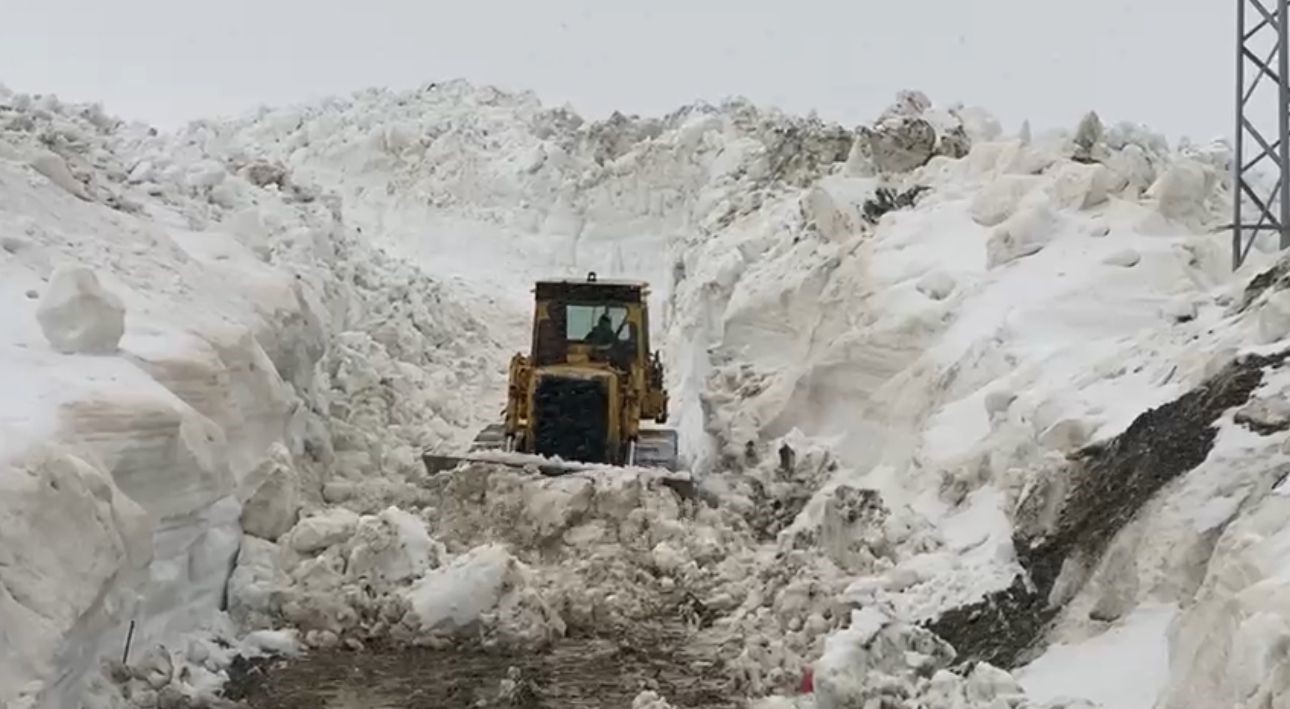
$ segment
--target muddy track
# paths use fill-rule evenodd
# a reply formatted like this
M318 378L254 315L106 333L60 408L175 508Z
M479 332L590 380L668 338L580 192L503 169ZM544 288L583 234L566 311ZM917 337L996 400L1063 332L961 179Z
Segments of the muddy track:
M445 709L489 707L511 707L527 709L583 708L628 709L639 691L654 690L678 709L732 709L743 706L743 699L734 696L723 668L688 646L683 631L675 630L631 636L568 638L548 650L533 652L473 648L439 649L394 646L372 647L358 653L341 649L313 651L306 657L236 663L225 695L254 709Z
M1085 448L1072 457L1070 485L1054 527L1038 538L1013 537L1019 560L1030 579L1017 578L1009 588L992 594L981 601L949 611L927 624L928 628L954 646L961 662L984 661L1008 669L1024 663L1062 607L1048 600L1068 559L1091 569L1117 533L1138 513L1142 506L1166 484L1202 464L1212 448L1218 431L1214 424L1228 409L1245 404L1262 381L1265 369L1283 366L1290 350L1267 356L1248 356L1233 362L1213 377L1176 400L1141 414L1124 433L1104 444Z

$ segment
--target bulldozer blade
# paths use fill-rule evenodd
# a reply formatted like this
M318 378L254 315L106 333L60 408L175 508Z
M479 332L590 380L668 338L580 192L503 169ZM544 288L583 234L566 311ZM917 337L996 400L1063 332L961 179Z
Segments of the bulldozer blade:
M434 474L452 470L464 463L477 463L523 469L535 469L544 476L556 477L584 471L602 470L623 467L600 464L556 461L540 456L515 453L493 453L483 452L458 456L440 455L425 452L422 457L429 474ZM697 495L697 485L689 473L670 470L654 469L656 477L662 485L671 489L684 499L695 499ZM638 470L644 466L632 466Z
M490 424L480 431L473 440L466 455L445 455L435 454L428 451L423 452L423 461L429 473L433 474L454 468L464 462L498 462L491 460L483 460L475 461L471 454L478 452L505 451L506 439L505 428L503 424Z
M553 476L601 467L582 463L555 461L539 456L515 453L490 454L484 451L473 454L469 453L457 456L432 454L428 452L422 455L429 473L433 474L447 470L451 470L463 463L479 463L517 468L534 467L544 475Z
M577 472L624 466L554 460L538 455L506 451L506 439L504 425L494 423L479 432L465 455L445 455L424 451L422 458L427 470L431 475L454 469L464 463L480 463L518 468L535 468L544 476L557 476ZM653 469L666 474L661 476L664 484L686 497L693 493L693 482L688 473L677 473L677 433L670 429L648 429L640 431L633 462L627 467Z

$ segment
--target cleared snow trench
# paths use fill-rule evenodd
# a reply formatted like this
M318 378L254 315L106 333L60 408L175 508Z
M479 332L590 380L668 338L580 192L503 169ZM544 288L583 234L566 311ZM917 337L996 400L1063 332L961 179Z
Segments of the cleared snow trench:
M1233 656L1256 655L1272 636L1225 630L1252 622L1206 569L1248 568L1261 589L1282 590L1275 537L1250 550L1239 530L1264 530L1279 510L1264 498L1287 454L1280 374L1270 375L1242 420L1220 411L1225 445L1109 528L1111 555L1083 561L1114 580L1120 618L1096 636L1073 611L1059 636L1089 639L1054 647L1014 675L983 664L960 677L944 640L917 626L1004 587L1018 568L1013 536L1051 524L1071 453L1123 433L1146 409L1190 391L1252 342L1283 350L1285 288L1276 277L1247 299L1206 225L1226 212L1221 145L1170 149L1142 128L1083 120L1078 146L1067 133L1007 135L983 110L939 107L912 91L860 132L737 102L592 123L523 95L455 82L405 92L373 91L155 135L88 108L1 90L0 210L0 371L16 395L0 412L0 522L12 560L0 559L0 628L0 703L24 708L148 706L203 696L252 676L233 657L306 649L319 658L389 642L438 646L467 640L557 660L569 634L595 638L608 666L642 648L664 649L705 681L683 700L713 707L733 696L792 698L805 668L815 664L820 709L897 700L973 709L1074 695L1117 709L1196 692L1211 701L1274 691L1275 677L1243 677L1239 693L1205 652L1171 668L1166 659L1212 631ZM553 481L480 465L457 477L426 477L418 456L422 447L460 445L499 414L508 356L527 342L533 278L590 272L647 279L654 287L653 345L664 353L673 410L702 491L684 499L650 475L598 469ZM523 695L532 676L483 673L491 702ZM132 618L140 628L130 668L107 668ZM1178 546L1140 542L1151 525ZM1077 568L1062 589L1084 604ZM641 708L676 699L641 694ZM1164 634L1178 606L1180 634ZM1182 430L1162 423L1156 443Z

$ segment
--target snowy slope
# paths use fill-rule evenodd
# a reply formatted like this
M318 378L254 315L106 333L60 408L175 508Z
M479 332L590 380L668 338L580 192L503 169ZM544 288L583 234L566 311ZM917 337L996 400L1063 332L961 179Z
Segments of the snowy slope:
M592 124L526 96L454 82L402 93L374 90L157 136L89 109L0 93L0 292L12 306L0 323L6 387L18 394L0 410L3 537L22 540L0 571L1 700L63 707L118 649L133 618L139 652L197 637L181 655L141 667L203 667L198 679L170 682L189 694L221 682L228 658L206 640L293 627L309 647L356 641L363 632L413 639L483 623L497 642L545 643L571 625L650 619L656 594L692 588L719 617L711 634L747 692L788 691L803 664L814 662L819 707L900 693L958 707L1029 693L1040 703L1073 694L1114 706L1183 706L1200 695L1213 705L1252 706L1284 681L1271 657L1280 635L1278 509L1284 396L1278 374L1261 383L1260 434L1223 412L1218 442L1111 535L1106 551L1061 575L1052 649L1011 677L985 664L956 677L948 645L916 626L1009 586L1021 568L1013 535L1044 534L1059 516L1066 482L1082 474L1067 454L1123 435L1143 412L1184 395L1250 346L1273 352L1290 329L1281 283L1243 304L1242 289L1265 255L1237 276L1228 273L1225 242L1207 233L1225 211L1227 155L1221 145L1173 149L1137 126L1009 136L980 109L939 110L910 93L872 126L854 131L737 102ZM501 407L506 356L525 345L531 280L590 272L647 278L654 286L654 344L662 350L688 461L720 506L698 512L640 476L532 483L493 471L474 486L419 480L418 447L462 444ZM86 263L125 307L125 334L112 354L59 354L35 317L58 265ZM1099 670L1106 658L1150 652L1155 670L1148 684ZM866 220L880 186L911 196L912 205ZM139 676L123 684L137 702L168 685ZM797 452L787 471L775 467L784 442Z

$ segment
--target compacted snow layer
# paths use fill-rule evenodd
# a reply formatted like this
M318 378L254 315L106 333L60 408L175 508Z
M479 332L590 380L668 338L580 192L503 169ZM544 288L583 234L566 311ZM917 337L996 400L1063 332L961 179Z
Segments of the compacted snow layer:
M743 691L783 707L812 664L817 706L855 706L874 701L971 707L1026 704L1023 687L1051 706L1079 706L1051 679L1054 663L1141 646L1149 608L1180 608L1167 637L1168 669L1130 695L1089 686L1088 697L1116 707L1151 702L1253 706L1285 685L1272 657L1286 612L1277 602L1279 465L1289 421L1280 371L1260 363L1251 385L1180 427L1140 416L1232 371L1236 354L1277 355L1290 331L1283 267L1244 289L1250 273L1230 276L1223 242L1205 233L1225 210L1228 154L1222 146L1170 148L1140 127L1083 120L1077 133L1007 135L983 110L937 108L915 92L859 131L734 103L689 106L658 120L619 116L593 124L524 95L453 82L400 93L377 90L161 135L55 99L0 92L0 366L8 397L0 413L0 554L0 702L37 707L171 703L218 688L233 656L395 639L413 643L485 642L541 648L570 632L653 622L689 628ZM422 446L457 449L502 408L507 355L527 343L532 279L592 272L651 281L652 344L662 352L685 459L699 484L681 489L641 471L590 471L555 480L486 464L428 478L417 457ZM1166 448L1186 431L1181 463L1117 498L1094 535L1077 521L1111 492L1095 461L1116 467L1116 441ZM1002 636L1003 620L964 633L953 612L1011 588L1024 590L1030 621L1054 620L1050 634L1030 626L998 654L973 638ZM131 620L136 620L129 667L98 667L119 654ZM1017 677L977 659L1029 661ZM1026 544L1050 531L1041 565ZM668 698L642 694L637 704L662 707Z

